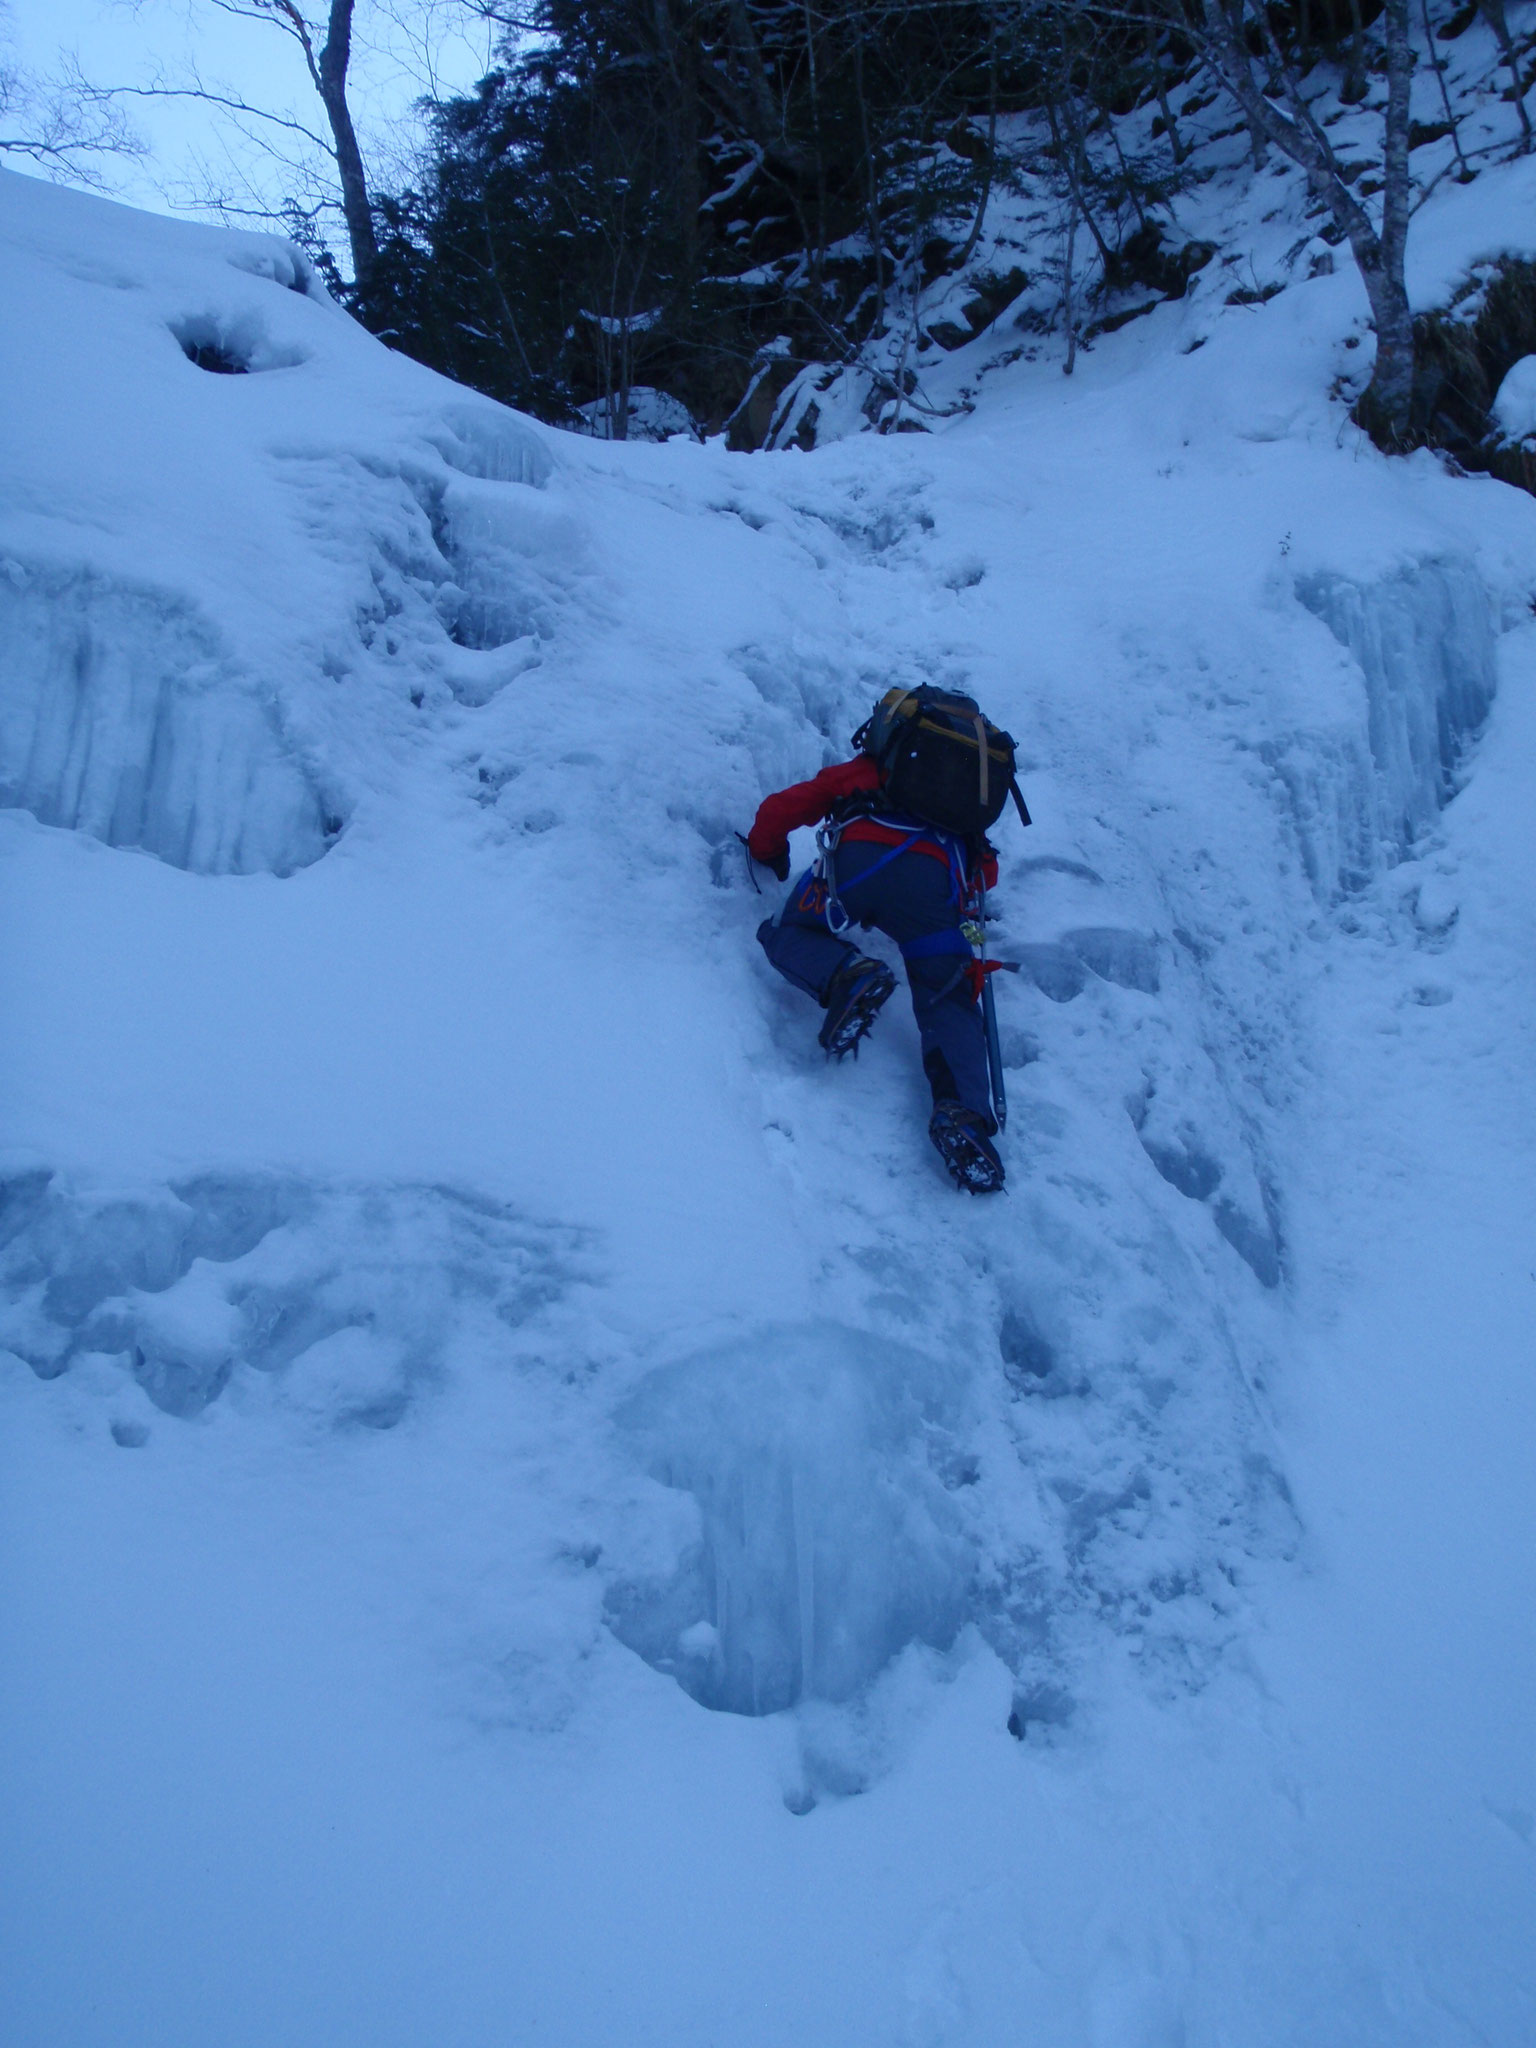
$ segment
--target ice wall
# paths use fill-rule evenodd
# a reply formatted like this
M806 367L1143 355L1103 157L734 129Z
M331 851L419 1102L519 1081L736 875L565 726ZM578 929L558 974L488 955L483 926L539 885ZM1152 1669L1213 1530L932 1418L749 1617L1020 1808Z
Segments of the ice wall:
M45 823L83 831L118 847L141 848L179 867L206 873L290 872L317 860L341 825L282 733L275 705L233 669L209 629L177 600L84 573L43 573L12 562L0 566L0 804L27 809Z
M847 1700L912 1641L945 1648L965 1618L969 1555L943 1470L925 1456L925 1445L944 1439L947 1402L943 1370L919 1355L834 1325L774 1329L657 1372L630 1401L620 1419L656 1479L697 1503L697 1540L685 1546L672 1574L652 1583L623 1582L609 1598L614 1633L708 1707L750 1714L774 1713L804 1699Z
M1324 623L1357 664L1365 684L1369 773L1363 782L1347 748L1317 766L1300 806L1313 846L1314 884L1326 881L1335 895L1362 885L1373 873L1402 859L1455 790L1457 765L1489 713L1495 689L1494 623L1488 591L1472 562L1453 558L1427 559L1370 584L1325 571L1297 580L1299 601Z

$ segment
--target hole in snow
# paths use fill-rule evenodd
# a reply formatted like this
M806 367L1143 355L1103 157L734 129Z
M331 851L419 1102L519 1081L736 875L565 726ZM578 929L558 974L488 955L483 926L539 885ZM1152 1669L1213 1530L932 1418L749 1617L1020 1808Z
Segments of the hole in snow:
M211 341L198 341L182 338L183 352L195 367L217 374L245 374L249 371L247 363L232 356L222 349L218 343Z
M1283 1271L1280 1245L1271 1219L1257 1220L1232 1200L1223 1197L1214 1203L1212 1213L1218 1231L1249 1267L1263 1286L1273 1289L1279 1285Z
M1182 1136L1172 1142L1161 1142L1142 1132L1141 1139L1144 1149L1159 1175L1179 1192L1191 1200L1204 1201L1214 1194L1223 1177L1223 1167L1192 1139Z
M999 1334L999 1346L1010 1385L1026 1389L1051 1377L1056 1370L1057 1362L1054 1350L1027 1314L1011 1309L1005 1314Z
M290 345L273 344L262 322L254 314L246 313L227 317L211 314L188 316L170 322L170 329L188 360L197 367L214 374L237 375L297 366L308 359L305 352Z
M1080 994L1085 984L1085 968L1076 954L1063 945L1050 943L1026 943L1013 948L1024 977L1052 1001L1064 1004Z
M441 480L418 476L409 479L409 487L425 514L442 571L431 599L443 628L455 645L475 654L514 649L514 658L481 673L450 677L450 685L462 702L483 703L507 682L537 663L540 643L553 635L555 606L584 553L584 531L565 512L526 492L510 492L459 477Z
M1160 980L1157 942L1155 938L1121 928L1093 927L1066 931L1061 934L1061 944L1098 977L1126 988L1153 995L1159 992Z
M1072 1718L1074 1703L1070 1695L1058 1686L1043 1683L1021 1689L1016 1693L1006 1725L1009 1733L1017 1740L1025 1741L1033 1728L1046 1735L1064 1728Z

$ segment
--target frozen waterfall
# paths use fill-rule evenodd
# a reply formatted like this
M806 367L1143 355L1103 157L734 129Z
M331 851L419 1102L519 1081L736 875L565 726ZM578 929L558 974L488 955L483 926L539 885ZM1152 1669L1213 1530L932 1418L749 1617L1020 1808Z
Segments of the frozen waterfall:
M1343 785L1315 809L1310 837L1316 840L1321 820L1333 816L1328 855L1312 860L1315 884L1325 880L1336 894L1362 885L1373 873L1402 859L1455 791L1458 763L1488 715L1495 689L1495 632L1488 590L1471 561L1443 558L1426 560L1369 584L1336 573L1317 573L1299 580L1295 589L1302 604L1325 624L1356 664L1364 682L1368 767L1363 781L1343 757L1331 763Z
M282 732L275 702L237 673L213 634L182 602L147 588L133 589L90 574L61 575L29 570L15 561L0 564L0 669L7 681L0 707L0 804L30 811L45 824L83 831L113 846L142 849L178 867L205 873L290 873L317 860L341 826Z

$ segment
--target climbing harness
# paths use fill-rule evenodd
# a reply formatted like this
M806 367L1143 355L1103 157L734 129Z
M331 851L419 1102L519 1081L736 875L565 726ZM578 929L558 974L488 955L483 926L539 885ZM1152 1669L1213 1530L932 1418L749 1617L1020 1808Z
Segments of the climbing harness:
M992 976L1001 971L1019 971L1020 963L986 957L986 886L979 867L973 876L962 844L955 836L927 825L911 831L858 876L855 886L866 881L925 837L942 847L950 871L951 901L964 907L959 927L921 935L899 946L905 963L951 955L964 956L954 974L932 994L913 985L914 1007L927 1012L946 1000L963 980L982 1009L993 1112L1000 1133L1007 1126L1006 1090ZM807 882L819 900L802 903L802 908L823 916L832 935L843 937L854 923L838 895L835 860L837 846L849 820L820 827L815 838L819 854ZM905 830L905 821L875 817L873 821L894 830Z
M925 824L909 830L909 821L860 812L853 817L820 826L816 832L817 857L812 872L825 890L824 916L833 936L843 937L854 922L843 906L837 888L835 864L836 849L848 825L862 819L906 835L857 876L852 886L862 885L921 840L928 839L941 848L950 873L950 901L958 906L970 884L968 866L961 842L954 835Z
M844 936L854 921L844 908L837 890L835 856L846 822L819 826L816 836L818 855L813 871L825 890L824 915L830 932L837 937ZM924 837L944 838L924 827L917 827L857 877L857 884L866 882ZM905 828L891 821L893 830Z

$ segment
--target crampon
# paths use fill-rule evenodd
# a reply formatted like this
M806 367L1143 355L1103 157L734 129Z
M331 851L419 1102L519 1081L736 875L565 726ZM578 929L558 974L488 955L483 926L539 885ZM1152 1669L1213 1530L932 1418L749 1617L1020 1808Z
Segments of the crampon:
M843 1058L850 1052L857 1054L857 1048L895 988L895 975L883 962L857 954L838 969L827 989L826 1017L817 1037L829 1057Z
M930 1136L956 1186L975 1195L1003 1191L1005 1177L1002 1162L991 1141L990 1118L953 1100L936 1103L930 1124Z

